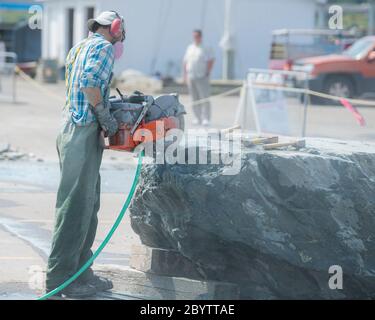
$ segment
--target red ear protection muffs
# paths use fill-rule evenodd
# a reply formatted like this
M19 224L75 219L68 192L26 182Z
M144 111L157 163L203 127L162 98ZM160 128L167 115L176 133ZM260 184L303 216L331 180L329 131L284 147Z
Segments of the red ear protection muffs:
M118 13L115 12L117 17L112 23L110 27L109 33L110 33L112 37L117 38L119 38L121 35L124 39L124 31L123 20ZM122 40L123 42L123 39Z
M112 23L110 29L110 34L114 37L116 38L120 36L122 31L122 21L119 19L115 19Z

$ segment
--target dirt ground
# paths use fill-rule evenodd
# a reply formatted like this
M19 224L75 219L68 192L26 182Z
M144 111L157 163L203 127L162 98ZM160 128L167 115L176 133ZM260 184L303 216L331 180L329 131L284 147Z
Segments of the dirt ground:
M55 140L61 124L60 115L64 100L64 84L52 85L43 84L41 89L20 79L17 84L18 102L14 104L0 100L0 144L7 143L21 152L31 154L30 159L14 161L0 161L0 299L26 299L36 297L32 284L34 271L39 268L44 269L50 245L54 214L55 199L59 176L58 160L55 148ZM99 245L113 223L125 200L133 178L136 162L132 154L106 151L102 167L102 182L103 188L99 227L95 246ZM349 112L339 106L313 106L308 111L307 136L323 136L342 139L357 140L375 140L375 108L368 107L359 109L367 121L367 127L360 127ZM139 243L139 239L132 229L127 215L111 242L100 257L97 263L128 265L130 248L133 243ZM233 126L239 96L212 99L213 117L212 126L218 128ZM187 128L191 128L192 118L191 108L187 106ZM190 97L183 95L180 100L187 105Z

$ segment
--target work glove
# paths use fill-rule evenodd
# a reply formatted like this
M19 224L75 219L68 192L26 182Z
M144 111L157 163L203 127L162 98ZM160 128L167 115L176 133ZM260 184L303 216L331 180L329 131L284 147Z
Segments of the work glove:
M110 137L116 134L119 128L116 119L111 115L109 106L105 106L103 102L102 102L93 107L92 108L93 112L102 129L105 133L105 136Z

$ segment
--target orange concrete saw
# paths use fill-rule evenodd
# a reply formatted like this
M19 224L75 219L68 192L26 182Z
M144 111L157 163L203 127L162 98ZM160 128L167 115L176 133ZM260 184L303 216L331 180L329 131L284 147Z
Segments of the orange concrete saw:
M162 95L155 98L153 96L145 95L137 91L129 96L123 96L120 91L116 89L120 97L112 97L109 99L111 107L111 112L119 124L119 131L113 137L109 138L109 144L108 149L132 152L139 144L143 143L154 142L165 137L170 130L175 129L184 130L184 115L186 114L184 106L179 102L179 98L177 94L172 94Z

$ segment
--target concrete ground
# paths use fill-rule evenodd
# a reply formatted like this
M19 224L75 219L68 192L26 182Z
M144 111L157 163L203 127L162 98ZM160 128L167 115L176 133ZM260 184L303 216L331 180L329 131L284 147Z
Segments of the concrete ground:
M0 100L0 143L9 143L20 151L34 154L29 160L7 161L0 161L0 299L30 299L36 297L35 282L41 281L36 275L39 270L44 270L50 245L53 223L56 192L59 178L58 160L55 148L55 138L59 130L61 109L64 103L64 85L35 85L19 79L17 84L18 102L14 104ZM99 245L112 225L125 200L132 181L137 161L131 154L105 151L102 169L102 182L103 188L99 227L95 246ZM367 121L367 127L358 126L351 114L341 107L335 106L313 106L308 111L307 136L324 136L342 139L365 140L375 140L375 108L359 108ZM98 260L100 264L128 265L131 244L140 243L138 236L131 229L128 215L108 246ZM220 128L233 126L237 104L240 100L238 96L213 99L213 127ZM192 118L191 108L187 106L187 128L191 128ZM187 105L190 99L184 94L180 100Z

